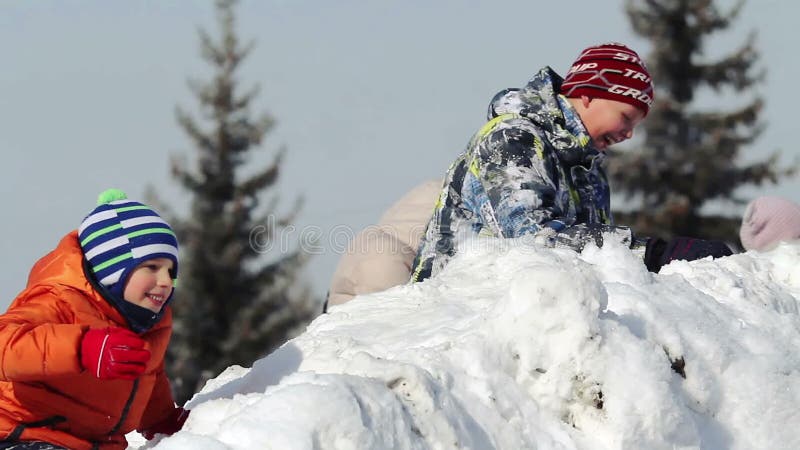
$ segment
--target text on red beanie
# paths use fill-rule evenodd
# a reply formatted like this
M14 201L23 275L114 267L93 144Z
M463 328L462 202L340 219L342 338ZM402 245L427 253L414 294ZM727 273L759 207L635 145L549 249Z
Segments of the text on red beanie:
M591 98L601 98L628 103L641 109L647 114L654 98L654 86L650 75L644 63L636 52L621 43L610 43L586 48L572 65L565 78L559 92L569 98L579 97L585 95Z

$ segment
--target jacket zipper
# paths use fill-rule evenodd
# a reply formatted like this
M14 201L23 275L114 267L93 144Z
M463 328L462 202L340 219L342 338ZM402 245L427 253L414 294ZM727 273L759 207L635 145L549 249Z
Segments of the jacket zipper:
M127 417L131 406L138 390L139 379L135 379L133 383L131 393L123 408L118 422L110 431L107 436L113 436L121 427ZM94 450L99 449L101 442L94 442L92 448Z

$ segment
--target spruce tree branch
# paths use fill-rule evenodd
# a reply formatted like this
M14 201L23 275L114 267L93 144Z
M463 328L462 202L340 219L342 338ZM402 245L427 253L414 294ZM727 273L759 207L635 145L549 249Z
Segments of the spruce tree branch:
M219 32L217 40L201 29L198 33L202 58L211 65L213 73L207 82L189 82L189 88L198 100L199 108L192 113L210 124L206 128L183 109L176 108L176 120L191 140L198 154L195 170L190 170L186 162L173 159L172 169L178 182L192 194L190 215L181 221L181 280L173 306L176 320L168 360L168 370L176 382L176 398L181 404L206 380L232 364L248 365L283 343L310 320L316 312L308 289L300 275L308 256L298 252L278 253L275 261L263 261L268 257L255 249L252 232L261 226L262 236L274 239L276 229L289 225L298 211L292 211L289 217L271 221L280 196L267 193L275 184L286 150L281 148L273 162L254 170L255 174L240 182L241 172L250 151L260 144L275 122L267 113L255 119L247 111L259 92L258 86L240 95L236 72L254 47L254 42L241 46L235 29L234 0L218 0L216 4ZM262 199L270 205L258 218L254 213Z

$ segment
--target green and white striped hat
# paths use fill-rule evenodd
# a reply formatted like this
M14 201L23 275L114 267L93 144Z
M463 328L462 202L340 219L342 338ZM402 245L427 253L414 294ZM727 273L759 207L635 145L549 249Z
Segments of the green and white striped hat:
M176 280L178 271L178 243L172 228L152 209L138 202L128 200L124 192L116 189L109 189L100 194L97 207L84 219L78 230L79 241L85 257L97 281L104 286L117 298L122 299L126 280L133 269L146 260L162 257L171 259L173 263L172 277Z

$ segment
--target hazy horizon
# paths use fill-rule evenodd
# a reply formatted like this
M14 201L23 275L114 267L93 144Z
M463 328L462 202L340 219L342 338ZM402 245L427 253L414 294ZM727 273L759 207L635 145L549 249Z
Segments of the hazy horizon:
M291 234L301 236L301 230L318 230L324 244L305 271L317 297L322 299L338 259L342 239L375 222L387 207L419 182L440 178L485 116L486 105L497 90L524 84L541 66L550 65L561 74L584 47L601 42L622 41L646 56L649 45L632 34L621 2L566 1L556 5L516 0L499 4L490 1L380 2L353 0L330 4L316 0L241 2L236 10L240 40L256 45L238 73L240 94L259 83L260 93L253 103L252 114L269 113L278 121L259 151L251 152L249 172L270 161L279 147L287 150L276 191L281 199L277 213L281 216L293 207L295 195L306 199ZM198 26L219 35L212 2L104 2L95 0L54 3L10 1L0 4L0 41L8 64L0 76L4 90L0 142L7 156L0 172L6 186L0 195L6 210L2 228L2 305L7 305L24 286L30 266L48 251L94 207L97 194L109 186L124 189L131 198L143 200L146 187L152 186L166 205L184 213L191 197L170 179L169 158L182 155L194 163L194 149L174 118L176 105L198 117L196 104L186 79L207 80L212 73L199 56ZM796 34L794 22L800 7L787 1L749 1L731 30L711 37L705 57L714 59L741 44L749 31L758 31L757 47L768 76L757 90L767 101L761 118L767 125L764 134L742 154L747 161L781 149L784 163L800 157L800 150L793 148L794 81L800 78L800 62L784 54ZM796 178L751 193L772 193L800 201L800 179ZM724 94L708 97L710 102L737 102L737 95ZM623 198L612 193L612 203L619 205Z

